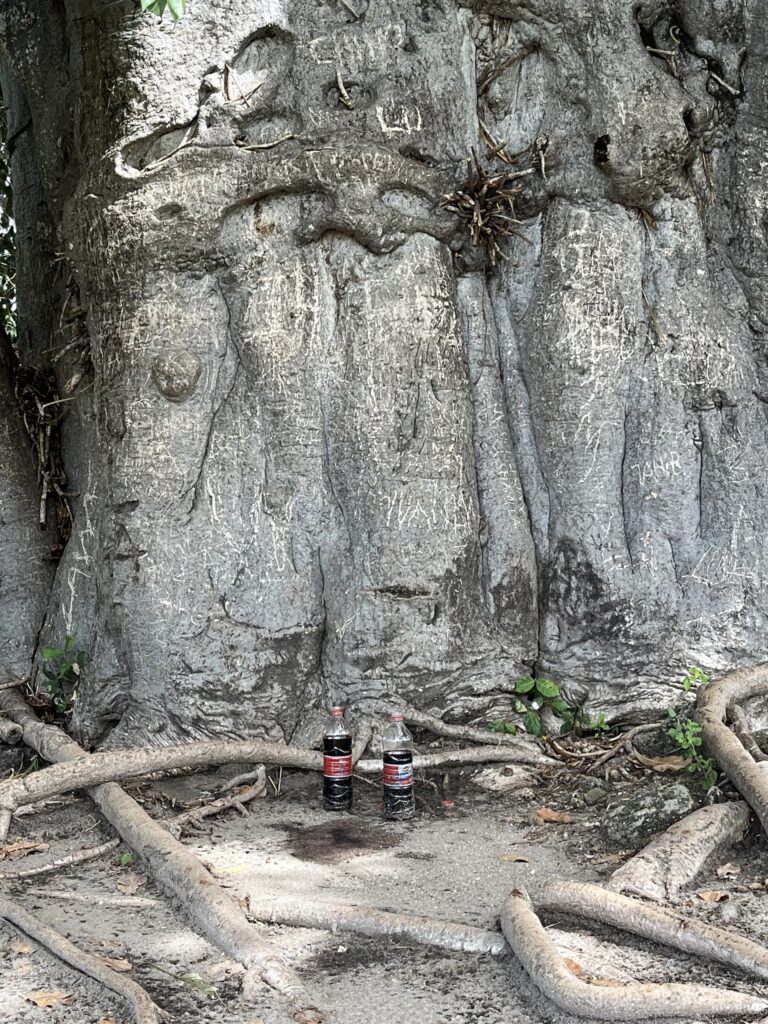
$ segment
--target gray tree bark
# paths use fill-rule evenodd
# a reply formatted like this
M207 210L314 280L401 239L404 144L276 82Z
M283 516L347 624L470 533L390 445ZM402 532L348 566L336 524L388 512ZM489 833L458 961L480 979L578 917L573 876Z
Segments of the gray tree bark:
M72 722L83 742L160 743L216 735L291 736L305 710L325 699L353 702L390 695L455 718L508 708L510 687L519 674L549 674L590 706L616 716L669 705L681 667L693 661L712 671L761 660L768 613L766 193L766 24L760 0L597 0L576 4L561 0L193 0L177 25L104 0L0 1L5 96L17 121L29 110L26 147L13 153L21 242L22 362L44 368L57 334L34 309L57 310L63 287L47 269L57 252L74 272L87 319L94 378L78 388L61 430L75 523L53 581L18 567L40 547L15 505L0 521L0 577L11 580L24 657L39 664L33 635L52 643L72 634L89 655ZM464 186L471 149L489 173L525 171L516 200L520 235L501 239L495 264L441 199ZM18 438L6 488L20 494Z

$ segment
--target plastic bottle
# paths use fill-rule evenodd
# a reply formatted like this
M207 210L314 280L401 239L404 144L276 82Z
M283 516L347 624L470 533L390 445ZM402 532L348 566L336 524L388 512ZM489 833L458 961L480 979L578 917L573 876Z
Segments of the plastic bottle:
M382 737L383 759L384 765L383 769L384 777L383 781L384 811L386 817L392 819L407 819L413 817L415 808L413 768L413 739L403 721L404 715L398 711L389 715L389 724Z
M323 733L323 789L324 805L327 810L337 811L350 810L352 803L352 737L344 719L344 708L334 706L330 711L330 716Z

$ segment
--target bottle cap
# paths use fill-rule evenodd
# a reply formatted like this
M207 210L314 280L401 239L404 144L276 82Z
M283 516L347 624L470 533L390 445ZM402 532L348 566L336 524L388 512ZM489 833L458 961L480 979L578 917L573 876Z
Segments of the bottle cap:
M331 708L330 711L331 716L338 717L342 717L344 714L344 708L337 706Z
M403 713L399 711L392 711L389 716L389 721L403 721L404 717Z

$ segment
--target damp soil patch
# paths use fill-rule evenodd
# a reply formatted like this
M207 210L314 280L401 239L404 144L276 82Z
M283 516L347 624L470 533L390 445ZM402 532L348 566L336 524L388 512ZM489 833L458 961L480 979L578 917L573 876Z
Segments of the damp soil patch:
M401 837L385 830L380 826L373 826L369 821L359 823L351 821L308 827L292 824L280 826L287 833L290 852L299 859L329 864L337 863L399 845Z

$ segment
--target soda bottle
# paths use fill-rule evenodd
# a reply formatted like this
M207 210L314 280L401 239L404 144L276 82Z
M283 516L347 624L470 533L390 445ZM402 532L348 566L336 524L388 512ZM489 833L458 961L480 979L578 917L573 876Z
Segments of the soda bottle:
M407 819L413 817L415 806L413 767L413 743L411 734L405 726L402 712L393 712L389 717L389 724L382 737L383 757L383 788L385 817L392 819Z
M323 789L324 805L326 809L335 811L350 810L352 803L352 737L344 719L344 708L334 706L330 711L330 716L323 733Z

